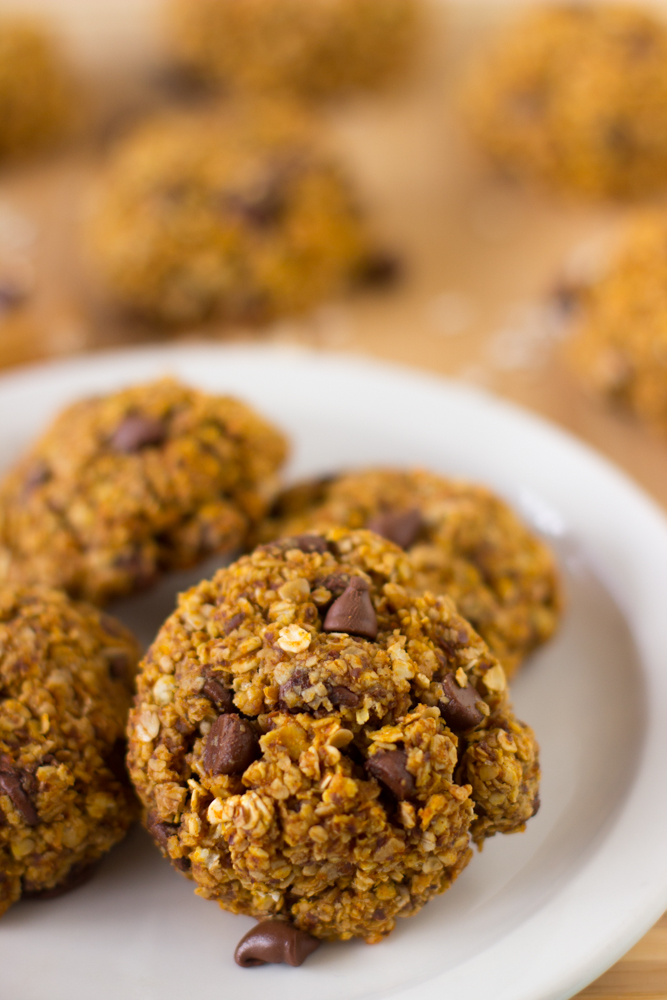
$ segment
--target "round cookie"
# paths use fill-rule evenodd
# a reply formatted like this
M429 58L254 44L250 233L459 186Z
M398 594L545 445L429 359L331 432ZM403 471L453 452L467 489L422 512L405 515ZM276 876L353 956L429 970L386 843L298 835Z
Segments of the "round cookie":
M124 768L124 732L140 649L131 635L120 623L91 606L73 602L61 592L41 587L13 589L2 585L0 595L0 915L21 897L48 898L84 882L92 865L124 835L139 811Z
M449 595L502 663L508 676L513 676L527 653L550 638L557 626L561 608L560 584L552 551L519 521L509 507L489 490L463 481L446 479L423 470L372 469L300 484L285 491L274 505L273 517L260 528L264 539L338 525L354 528L369 527L400 545L410 554L418 589Z
M66 130L71 120L71 82L69 73L53 41L37 22L25 18L2 16L0 20L0 160L25 155L49 146L60 138Z
M667 434L667 212L663 209L652 209L632 217L606 266L594 280L575 288L571 300L571 335L566 345L566 353L572 369L589 392L634 415L660 434Z
M536 810L539 773L536 743L531 729L516 720L508 703L504 670L448 598L416 594L410 561L398 547L369 531L336 530L268 543L183 595L143 660L128 729L130 773L146 811L147 827L171 861L197 883L197 893L236 913L286 918L315 938L379 940L393 929L396 917L413 915L434 895L446 890L470 859L469 837L479 842L495 833L520 830Z
M283 89L308 97L325 97L357 90L376 89L387 85L404 75L417 51L422 0L175 0L171 6L171 46L174 57L181 66L207 82L273 92Z
M90 218L89 239L93 262L103 283L122 306L151 320L174 324L195 322L210 318L257 321L304 310L341 292L360 278L371 254L370 242L346 179L330 153L325 150L312 123L289 105L261 104L234 106L218 113L169 115L148 123L124 139L113 154Z
M659 15L630 4L600 3L551 3L529 11L497 39L471 75L465 102L469 124L480 146L505 172L539 178L554 186L592 196L633 197L665 186L667 175L667 27Z
M99 604L150 585L162 571L189 567L209 554L235 550L243 544L249 527L263 515L277 485L276 473L287 452L284 437L243 403L231 398L211 396L168 379L81 401L66 409L0 482L0 582L42 582Z

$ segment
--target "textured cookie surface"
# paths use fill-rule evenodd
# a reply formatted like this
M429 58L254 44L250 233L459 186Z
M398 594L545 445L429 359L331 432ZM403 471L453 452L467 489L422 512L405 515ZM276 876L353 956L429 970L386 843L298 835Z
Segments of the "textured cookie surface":
M247 88L275 91L282 88L310 97L334 95L358 89L374 89L388 84L403 74L414 56L419 34L421 0L177 0L172 5L172 49L179 62L205 80Z
M103 283L122 305L153 320L169 323L189 323L212 317L234 320L260 320L303 310L347 288L370 255L369 241L345 177L310 122L289 105L262 102L236 106L218 114L173 114L144 125L120 143L100 184L91 214L89 240L94 264Z
M213 397L168 379L76 403L65 411L0 483L0 579L11 582L42 582L99 604L152 583L161 571L186 567L213 552L233 550L242 544L250 524L262 515L275 487L275 474L286 453L283 437L245 405L228 397Z
M1 588L0 596L0 915L22 895L46 897L77 883L89 867L122 838L139 811L124 768L125 727L140 649L131 635L116 621L93 607L71 601L63 593L42 588Z
M566 348L570 364L587 390L621 409L634 414L660 434L667 435L667 213L663 210L651 210L632 218L604 271L597 280L577 290L570 338Z
M4 17L0 18L0 159L22 156L50 145L64 133L71 119L71 84L68 73L53 42L37 23L29 19Z
M525 656L554 633L560 614L560 589L554 558L549 549L522 524L507 505L490 491L463 481L447 479L422 470L372 469L343 475L319 482L304 483L285 491L275 505L274 516L261 527L265 538L342 525L351 528L370 527L401 545L411 557L418 589L451 596L462 614L477 630L511 677Z
M600 3L551 4L529 12L497 39L472 76L466 100L468 120L480 144L505 171L541 178L556 186L595 196L635 196L666 185L667 165L667 27L657 15L630 4Z
M539 772L534 733L515 718L508 703L504 670L446 597L414 596L411 566L402 550L371 532L335 529L325 536L311 534L262 546L185 594L155 640L142 665L129 727L131 775L146 810L147 827L170 860L197 883L197 892L232 911L262 917L281 914L318 938L378 940L392 930L396 916L410 916L434 895L446 890L470 859L469 840L521 829L536 809Z

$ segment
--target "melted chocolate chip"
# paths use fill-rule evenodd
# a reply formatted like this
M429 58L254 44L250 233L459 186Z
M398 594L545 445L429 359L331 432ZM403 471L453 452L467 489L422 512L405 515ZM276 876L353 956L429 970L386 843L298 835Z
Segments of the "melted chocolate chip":
M482 700L476 689L469 683L467 687L460 687L452 673L447 673L442 681L442 691L448 702L440 701L441 714L445 722L452 730L461 731L470 729L480 724L484 717L482 713L477 707L477 703Z
M313 534L306 534L288 539L285 544L288 548L297 549L305 553L318 553L323 554L328 551L328 546L326 541L323 537Z
M22 886L22 898L27 899L44 900L56 898L73 890L88 882L93 877L100 866L101 862L97 861L91 864L83 865L75 865L61 882L50 888L38 888L28 880L24 880Z
M239 627L244 621L246 616L244 612L240 611L229 618L224 624L224 630L227 635Z
M423 525L423 520L419 510L415 508L408 510L378 514L367 522L366 528L394 543L403 549L407 549L413 545Z
M34 826L39 823L39 817L35 808L22 784L29 782L34 785L34 778L15 766L9 757L5 754L0 754L0 794L4 793L9 797L16 810L20 813L27 825Z
M407 753L401 749L392 751L381 751L368 758L365 764L366 770L375 778L389 789L397 799L402 800L415 796L416 788L414 777L407 769Z
M234 708L233 701L233 694L221 683L215 679L209 678L205 683L202 689L202 693L223 713L231 712Z
M370 597L369 584L361 577L353 576L345 590L334 602L327 612L323 626L323 632L338 632L373 640L377 639L378 629L377 616Z
M169 838L176 834L178 828L174 825L160 821L155 813L149 812L146 818L146 828L156 843L166 851Z
M127 454L136 453L145 448L158 446L163 443L166 437L166 428L163 422L142 414L128 414L116 429L110 440L111 447L116 451Z
M334 706L338 706L354 708L358 706L361 697L344 686L334 686L328 693L329 699Z
M273 920L264 920L259 923L241 939L235 951L235 960L238 965L247 968L268 964L277 964L284 963L296 967L301 965L305 959L319 947L320 942L315 938L285 921Z
M209 775L230 774L242 774L260 755L258 739L249 723L235 714L225 714L215 720L208 735L203 756L204 768Z

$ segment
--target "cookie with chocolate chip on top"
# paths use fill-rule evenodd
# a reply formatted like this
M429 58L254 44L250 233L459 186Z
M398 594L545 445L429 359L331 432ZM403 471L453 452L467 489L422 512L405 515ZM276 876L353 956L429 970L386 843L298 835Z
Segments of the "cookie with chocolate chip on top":
M0 581L19 584L42 582L99 604L149 586L165 571L187 567L215 552L233 552L241 547L251 526L263 515L277 487L277 474L286 452L284 436L246 405L230 397L209 395L168 378L81 401L67 408L0 482Z
M462 615L474 626L511 677L529 652L549 639L556 629L561 611L561 591L555 559L548 547L519 520L506 503L489 490L469 482L448 479L420 469L406 470L378 468L345 473L291 486L278 497L271 516L260 527L261 540L341 525L352 529L367 528L405 549L413 565L417 588L452 597Z
M61 592L40 587L12 589L0 586L0 916L19 898L48 899L77 887L89 877L98 861L121 838L138 815L138 807L125 767L125 727L140 650L133 637L119 622L90 605L72 601Z
M268 542L183 595L142 662L129 728L129 766L151 832L166 856L196 883L197 893L231 911L285 922L316 939L362 938L374 943L392 931L397 917L413 915L433 896L446 890L471 859L470 841L522 828L534 811L539 781L538 749L531 729L516 720L509 704L504 669L446 596L416 593L413 567L401 548L370 531L338 529ZM282 927L242 948L241 963L283 960Z

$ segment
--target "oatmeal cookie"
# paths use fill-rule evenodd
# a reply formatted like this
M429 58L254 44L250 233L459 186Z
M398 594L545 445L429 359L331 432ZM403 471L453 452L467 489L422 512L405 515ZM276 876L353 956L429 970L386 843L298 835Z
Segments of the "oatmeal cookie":
M587 390L621 409L634 414L659 434L667 435L667 211L655 208L633 217L607 267L595 281L577 289L573 301L571 336L565 349L571 366Z
M149 319L169 324L191 323L211 318L254 322L304 310L344 290L361 276L372 255L370 241L346 177L320 140L319 131L290 105L260 102L203 114L174 113L144 125L124 139L115 151L92 208L89 229L90 256L103 283L122 306Z
M628 197L641 195L665 185L667 177L667 28L659 15L630 4L602 3L554 3L530 11L498 39L472 73L465 101L467 117L479 144L504 171L542 179L554 186L592 196Z
M20 17L1 16L0 21L0 160L23 156L50 146L66 132L71 120L72 92L69 72L54 42L37 21Z
M519 521L509 507L488 489L462 481L446 479L422 470L373 469L297 484L278 497L272 517L261 526L262 540L338 525L354 528L368 527L402 546L410 554L418 589L451 596L462 616L471 622L511 677L527 654L550 637L557 626L561 608L560 587L554 558L550 550Z
M250 526L263 514L276 487L276 473L287 451L282 435L246 406L232 398L211 396L166 379L81 401L66 409L0 483L0 581L16 583L42 582L99 604L150 585L160 572L188 567L209 554L239 549Z
M180 65L206 82L274 92L283 89L303 96L320 98L358 90L382 88L403 76L414 59L420 33L422 0L253 0L175 0L171 6L171 34L173 56Z
M15 589L2 585L0 595L0 915L21 897L47 898L74 887L85 879L92 865L123 837L139 811L124 767L125 727L140 649L131 635L119 622L91 606L73 602L61 592L41 587Z
M537 747L531 729L513 718L503 668L446 596L416 595L411 564L400 548L371 532L340 529L268 543L181 596L177 610L164 625L142 663L129 729L129 770L145 809L147 827L170 861L197 883L197 893L231 911L261 918L284 917L315 938L379 940L393 929L396 917L413 915L433 896L446 890L472 857L468 841L522 829L536 808L539 773Z

